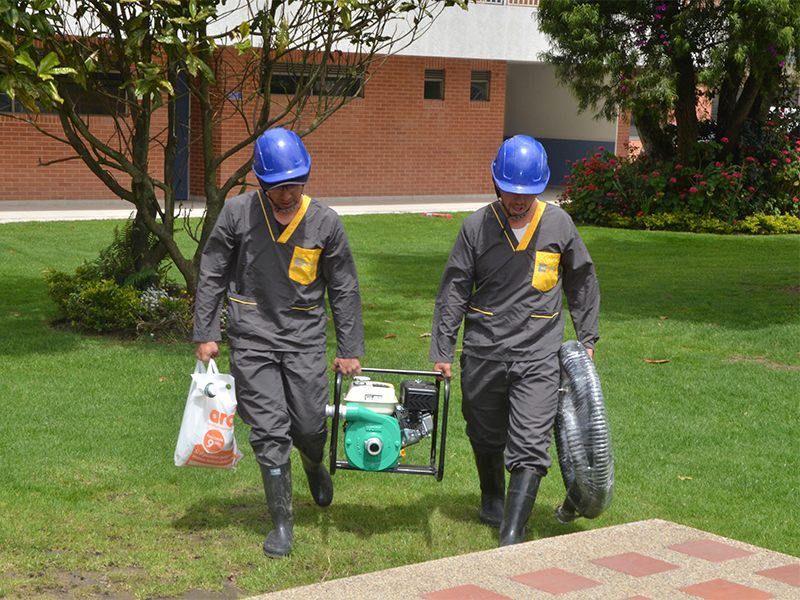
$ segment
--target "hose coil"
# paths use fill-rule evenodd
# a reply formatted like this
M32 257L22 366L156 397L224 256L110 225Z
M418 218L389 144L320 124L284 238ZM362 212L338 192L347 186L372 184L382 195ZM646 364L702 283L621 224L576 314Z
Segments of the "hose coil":
M596 518L610 506L613 497L614 479L613 457L609 425L598 375L591 357L581 343L576 341L568 341L562 344L559 354L561 366L561 380L558 409L554 427L554 434L561 473L567 491L565 500L556 510L556 519L562 523L570 523L579 517Z

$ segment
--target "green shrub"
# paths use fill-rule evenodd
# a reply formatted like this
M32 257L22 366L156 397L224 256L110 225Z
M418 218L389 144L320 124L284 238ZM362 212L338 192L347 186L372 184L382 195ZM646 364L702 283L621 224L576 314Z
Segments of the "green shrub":
M50 272L46 277L50 295L58 307L62 316L74 327L97 332L118 331L133 328L145 312L138 293L133 287L120 287L115 281L107 279L89 280L82 278L80 274L73 276L60 272Z
M731 232L731 226L719 219L703 217L687 211L654 215L643 215L628 217L613 215L609 215L609 225L616 228L673 231L700 233L715 233L722 234Z
M744 132L739 152L723 157L723 145L729 141L725 138L700 142L693 149L688 164L653 161L649 156L619 157L601 148L589 157L571 163L573 173L567 178L564 207L576 221L609 226L690 231L771 233L792 230L792 219L773 222L760 217L800 217L800 141L790 123L777 119L760 128L752 126ZM757 217L746 225L738 225L748 217ZM652 218L660 215L677 215L669 218ZM691 219L686 215L696 215L701 219Z
M779 234L800 233L800 218L793 215L785 215L777 216L760 214L758 215L752 215L734 224L733 230L740 233L759 234Z
M790 215L783 215L778 217L770 215L753 215L731 224L715 218L705 217L686 211L681 212L655 215L646 215L629 217L617 215L609 215L608 225L615 228L722 234L738 233L755 234L779 234L800 233L800 218Z
M192 336L194 301L183 288L171 283L149 288L142 293L131 285L121 286L111 279L97 279L93 265L85 263L78 267L73 275L58 271L48 272L45 276L49 295L58 308L61 318L75 328L97 332L109 332L135 329L138 334L147 334L186 341Z
M145 310L145 314L136 329L142 334L166 336L183 340L190 340L193 326L194 301L183 288L173 285L169 285L165 288L161 287L150 287L141 294L141 301Z

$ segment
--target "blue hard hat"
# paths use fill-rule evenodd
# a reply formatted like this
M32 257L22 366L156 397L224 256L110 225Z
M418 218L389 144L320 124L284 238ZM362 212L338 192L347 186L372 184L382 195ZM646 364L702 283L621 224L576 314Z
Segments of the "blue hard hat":
M300 137L292 131L281 128L274 128L266 131L257 139L254 149L253 171L266 189L288 184L304 184L308 182L311 163L311 159L302 142Z
M492 163L492 173L494 181L499 189L508 193L537 195L544 191L550 176L546 153L542 145L532 137L524 135L517 135L506 140L499 149L496 158Z

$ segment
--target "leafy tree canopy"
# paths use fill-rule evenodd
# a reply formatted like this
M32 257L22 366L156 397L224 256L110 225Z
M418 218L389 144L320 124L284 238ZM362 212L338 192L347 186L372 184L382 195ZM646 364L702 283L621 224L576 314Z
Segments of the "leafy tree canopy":
M226 7L226 0L0 0L0 90L28 110L17 115L47 135L67 144L113 194L134 204L137 210L130 250L135 272L156 272L161 261L169 255L192 293L197 285L201 252L229 192L243 186L253 158L246 150L266 129L278 125L293 128L302 136L314 130L360 90L381 59L422 34L443 8L456 5L466 8L467 0L381 0L370 2L351 0L240 0ZM184 257L173 236L181 223L176 198L175 166L180 132L177 114L178 85L186 85L201 114L187 133L189 144L202 150L207 217L197 230L182 225L199 244L193 255ZM113 118L115 133L99 135L89 115L75 103L79 89ZM214 141L214 128L224 120L237 119L244 134L233 146L221 148ZM59 134L42 125L36 115L43 110L56 112L63 131ZM156 126L156 111L167 111L167 126ZM284 83L277 100L272 94L275 79ZM164 159L153 157L156 147Z
M670 160L676 153L685 161L703 129L697 115L697 100L702 93L719 101L714 134L717 139L727 138L727 152L735 152L746 120L766 121L770 108L780 103L782 91L793 88L793 106L797 108L796 58L800 55L800 1L784 0L541 0L538 12L539 28L550 38L551 48L542 58L555 66L557 78L572 90L582 111L591 108L597 116L615 120L621 111L631 111L646 152L657 160Z

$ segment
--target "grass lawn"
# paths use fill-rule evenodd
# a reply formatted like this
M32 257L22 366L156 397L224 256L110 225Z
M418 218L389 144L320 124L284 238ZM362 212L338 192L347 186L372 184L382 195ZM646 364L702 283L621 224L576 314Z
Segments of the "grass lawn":
M258 469L247 442L248 429L237 419L237 440L245 455L236 471L175 468L172 459L194 362L193 345L184 343L124 342L48 328L55 311L46 294L43 272L49 269L71 271L110 242L114 221L0 224L0 325L3 374L0 378L0 598L47 598L66 591L84 597L102 593L173 597L192 589L250 595L496 547L497 531L478 523L479 485L461 414L458 377L453 380L444 478L337 470L334 503L327 510L315 507L295 453L294 490L295 546L290 560L265 559L260 547L269 526ZM615 501L601 517L560 526L552 512L565 495L556 460L541 488L526 540L654 518L671 521L800 557L798 466L800 459L800 236L743 237L584 228L580 230L596 264L602 295L601 338L595 355L611 426L616 475ZM368 367L428 370L428 336L438 282L464 213L450 220L424 218L419 215L364 215L343 218L358 264L364 307ZM424 462L428 449L423 444L409 449L409 460ZM218 365L228 371L226 348Z

